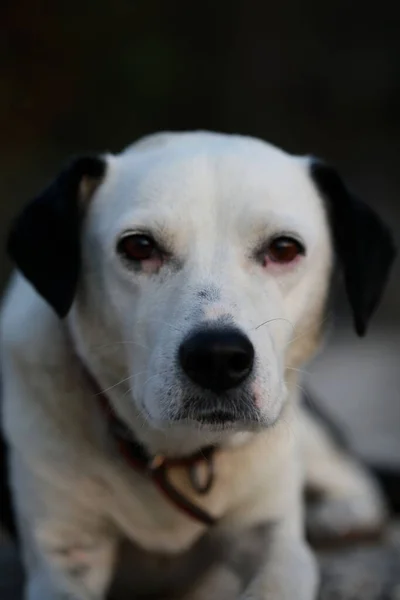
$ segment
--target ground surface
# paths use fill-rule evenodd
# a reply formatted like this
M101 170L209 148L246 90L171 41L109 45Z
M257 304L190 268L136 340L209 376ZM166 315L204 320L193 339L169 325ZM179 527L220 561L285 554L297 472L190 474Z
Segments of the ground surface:
M319 554L322 572L322 585L320 600L400 600L400 523L393 523L385 541L379 544L358 546Z

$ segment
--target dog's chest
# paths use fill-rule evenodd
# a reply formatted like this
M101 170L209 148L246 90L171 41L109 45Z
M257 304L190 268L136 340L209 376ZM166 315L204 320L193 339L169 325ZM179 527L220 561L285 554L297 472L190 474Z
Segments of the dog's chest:
M259 526L246 529L236 533L222 534L218 530L210 529L204 534L186 551L173 554L158 552L148 552L126 540L121 545L110 596L111 600L130 600L133 592L138 600L149 598L178 599L191 597L191 592L206 578L208 573L215 568L225 573L230 572L238 591L244 588L257 569L267 548L269 526Z
M136 544L148 552L167 553L178 553L187 550L202 536L207 532L208 526L183 510L150 479L142 475L131 472L114 482L112 488L112 502L111 507L112 517L121 531L132 543ZM168 480L183 498L217 519L225 512L229 496L218 479L210 491L206 494L202 495L195 492L190 484L189 476L185 469L175 469L168 473Z

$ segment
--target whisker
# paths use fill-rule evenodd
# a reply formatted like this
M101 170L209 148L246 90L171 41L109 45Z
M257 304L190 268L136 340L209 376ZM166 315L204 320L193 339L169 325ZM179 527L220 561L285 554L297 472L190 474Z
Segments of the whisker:
M320 410L320 408L315 400L313 395L311 394L310 393L308 389L304 388L299 385L297 385L297 386L303 394L307 401L317 414Z
M146 380L143 384L143 387L152 379L159 376L159 373L155 373L153 374L149 377Z
M183 332L183 328L177 327L177 326L170 323L169 322L162 319L146 318L147 322L161 323L162 324L166 325L175 330L181 333ZM142 319L138 319L134 322L137 323L143 320Z
M331 317L331 313L328 313L325 317L325 318L320 321L317 325L313 325L308 328L300 334L289 341L288 346L290 345L299 339L303 337L309 333L314 327L320 327Z
M100 395L105 393L124 383L125 382L130 380L143 373L147 373L147 370L142 370L144 371L137 372L127 377L122 379L114 384L106 388L101 390L94 395Z
M296 368L288 366L285 366L285 370L289 370L300 373L303 373L309 376L310 372L303 368Z
M125 382L131 379L132 379L133 376L131 375L104 389L102 389L94 395L100 395L105 393L111 390Z
M306 388L296 382L295 386L304 396L311 405L316 406L314 401L313 399L308 392Z
M149 420L147 415L145 411L143 410L139 410L138 413L138 415L141 420L141 428L143 429L149 425Z
M282 422L285 426L285 427L288 432L290 436L291 434L296 440L296 431L294 427L291 424L285 417L281 417Z
M276 318L272 318L265 321L261 323L253 329L256 330L267 324L271 323L275 321L284 321L289 324L292 328L293 330L295 329L293 324L287 319L282 317L278 317Z

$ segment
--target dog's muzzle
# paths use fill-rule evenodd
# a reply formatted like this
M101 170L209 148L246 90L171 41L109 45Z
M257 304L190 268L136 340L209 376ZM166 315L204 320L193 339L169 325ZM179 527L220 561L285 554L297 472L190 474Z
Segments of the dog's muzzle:
M179 349L179 360L182 370L194 386L194 391L189 395L182 408L180 418L193 419L204 424L215 425L225 425L236 422L256 419L254 404L249 398L248 386L245 385L253 371L254 359L254 348L249 338L240 331L231 327L229 328L211 328L198 330L189 335L183 342Z

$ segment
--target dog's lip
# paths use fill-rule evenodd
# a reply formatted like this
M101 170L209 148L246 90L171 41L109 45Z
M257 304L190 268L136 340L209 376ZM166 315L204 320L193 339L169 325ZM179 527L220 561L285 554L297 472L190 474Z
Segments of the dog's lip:
M234 426L240 424L240 423L258 421L257 415L244 412L240 412L227 408L215 407L217 408L200 409L196 410L184 411L180 414L177 420L180 421L190 421L198 423L199 425L214 426Z
M234 414L230 411L218 409L212 411L202 411L194 418L201 423L210 424L224 424L233 423L237 421Z

